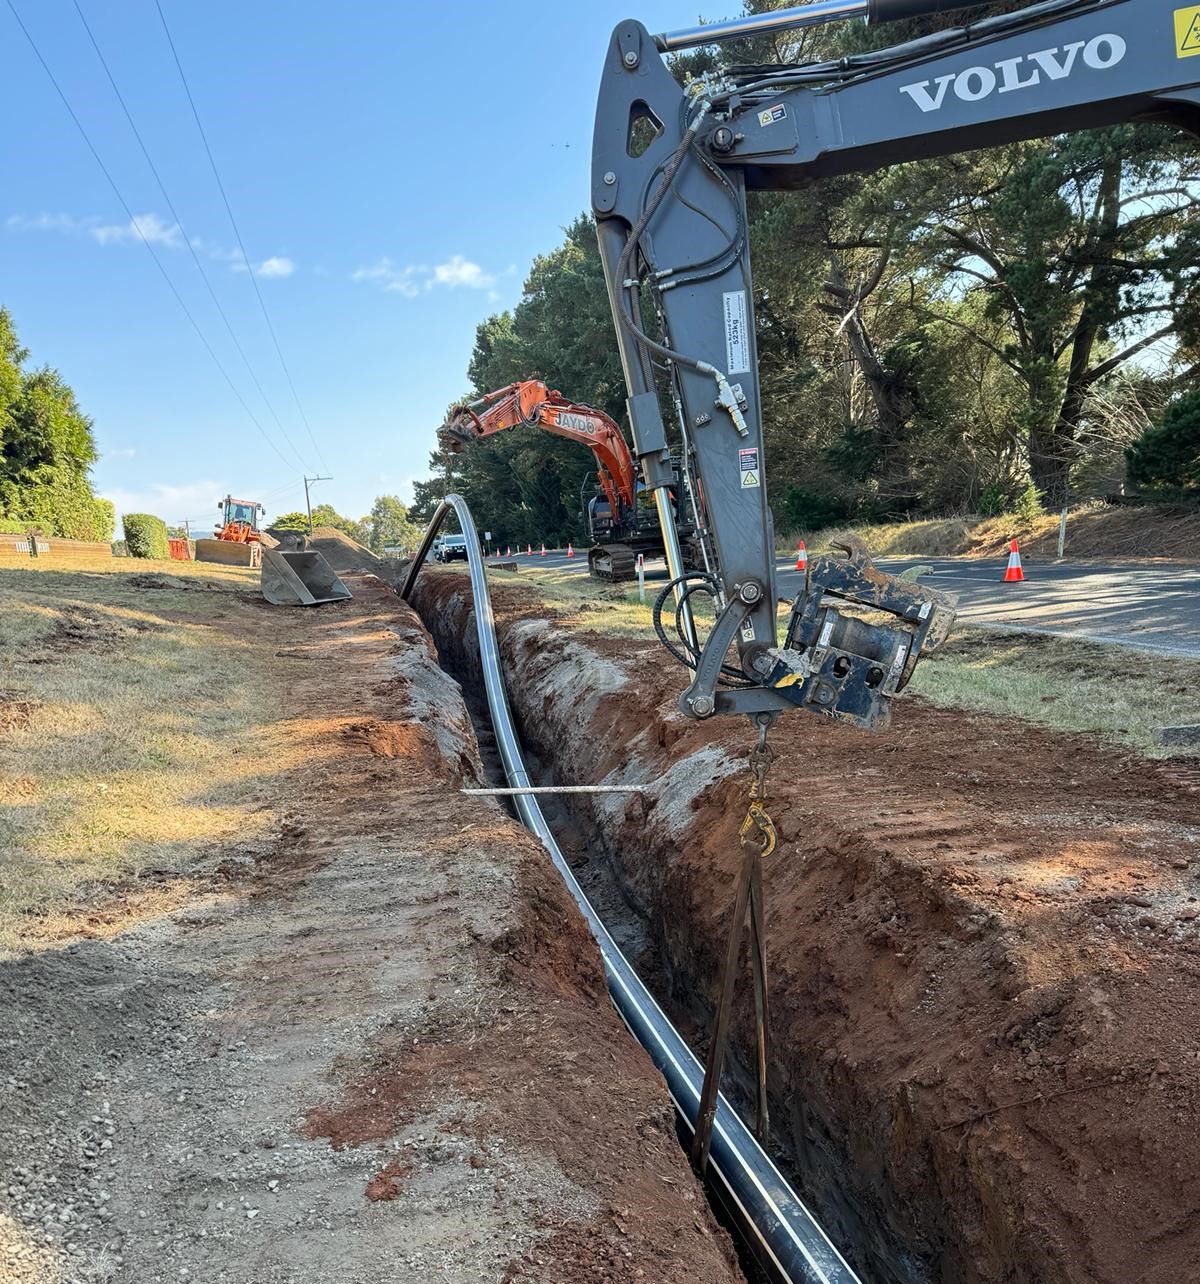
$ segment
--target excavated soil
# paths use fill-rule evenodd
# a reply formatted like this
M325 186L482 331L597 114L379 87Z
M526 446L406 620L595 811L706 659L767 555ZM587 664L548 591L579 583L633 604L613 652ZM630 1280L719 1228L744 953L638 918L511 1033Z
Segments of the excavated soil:
M83 940L0 964L0 1278L7 1284L188 1280L242 1284L425 1284L429 1281L733 1284L742 1278L680 1150L665 1087L609 1005L596 947L543 849L492 803L461 796L460 785L481 779L478 751L458 686L436 664L427 633L377 579L352 578L353 602L288 613L238 600L224 618L232 636L271 648L287 698L286 738L307 752L304 770L278 773L265 758L260 779L283 803L271 839L215 853L210 875L178 911L102 940Z
M320 552L335 572L341 575L347 573L371 573L387 578L392 568L386 560L379 557L349 536L333 527L317 526L308 540L308 547Z
M776 726L770 804L782 841L765 868L773 1045L770 1079L776 1146L831 1233L873 1284L1175 1284L1200 1277L1200 1161L1194 1141L1200 1114L1200 795L1189 779L1084 736L1057 734L1012 720L939 709L911 697L898 705L892 730L870 735L797 713ZM645 796L605 795L581 816L594 850L642 920L661 997L684 1028L707 1029L731 907L750 727L732 719L698 726L674 711L684 675L656 647L571 631L519 590L494 589L511 700L529 742L564 783L649 782ZM442 573L419 583L417 603L450 667L468 682L476 671L466 580ZM741 1067L751 1063L753 1000L742 984L736 1040Z

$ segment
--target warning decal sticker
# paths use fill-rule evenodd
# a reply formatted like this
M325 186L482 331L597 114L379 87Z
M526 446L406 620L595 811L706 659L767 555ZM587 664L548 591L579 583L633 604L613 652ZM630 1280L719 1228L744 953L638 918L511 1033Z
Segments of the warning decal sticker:
M748 331L748 315L746 291L728 291L723 294L725 335L727 348L726 372L729 376L750 372L750 349Z
M755 488L761 485L761 472L759 464L759 452L758 447L744 448L739 450L739 469L742 488Z
M765 127L781 121L786 118L786 106L782 104L781 103L762 111L758 115L758 119L761 126Z
M1175 10L1174 15L1177 55L1181 58L1200 55L1200 5Z

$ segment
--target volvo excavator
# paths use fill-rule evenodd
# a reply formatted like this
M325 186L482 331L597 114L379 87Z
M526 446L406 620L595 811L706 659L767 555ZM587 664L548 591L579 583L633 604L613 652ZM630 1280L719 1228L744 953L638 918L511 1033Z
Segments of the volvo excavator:
M477 440L518 427L536 427L591 448L596 458L599 490L587 504L585 515L590 544L588 555L589 572L596 580L623 581L635 577L638 556L661 559L665 552L657 512L638 502L641 486L637 464L617 424L603 411L573 402L537 379L515 382L471 402L455 406L438 432L439 445L448 453L459 453ZM689 479L677 467L667 496L684 565L689 571L703 566L703 547L694 516L681 507L690 497Z
M1166 121L1196 134L1200 118L1200 5L1169 0L1052 0L839 61L731 67L680 86L667 61L678 50L853 18L873 24L980 7L979 0L818 0L810 4L654 35L635 20L615 27L602 72L592 158L592 203L628 393L629 420L644 485L655 495L675 606L664 623L662 600L655 618L660 638L691 675L679 708L692 719L739 712L767 726L784 710L801 707L866 727L886 724L890 700L908 681L918 660L948 635L955 604L938 592L882 574L859 548L810 560L806 584L794 601L781 639L777 633L773 528L768 500L747 212L747 192L798 189L816 179L1040 136L1132 121ZM704 571L687 570L671 501L679 453L695 485L702 536L711 546ZM715 598L717 620L701 641L689 607L696 593ZM659 400L659 372L665 365L671 381L670 415ZM678 419L681 440L669 445L667 419Z
M816 0L812 3L655 35L637 21L622 21L613 32L602 71L592 156L592 205L627 388L629 420L644 485L655 497L670 579L653 607L657 635L690 675L678 705L688 718L743 713L758 726L749 807L740 835L744 856L693 1149L698 1164L706 1163L744 920L749 911L758 1044L757 1131L766 1134L766 999L760 862L776 845L766 806L767 730L783 711L799 707L865 728L886 725L892 698L908 683L917 662L945 639L955 616L951 597L880 572L858 545L813 560L779 637L773 526L768 500L746 193L795 190L821 177L856 174L960 151L1132 121L1161 121L1200 134L1200 4L1183 0L1050 0L837 61L742 66L710 72L681 87L667 60L681 50L853 18L876 24L980 7L984 0ZM711 545L704 572L686 568L672 502L677 453L697 482L698 528ZM712 598L717 618L700 638L690 607L697 593ZM670 378L670 414L659 399L664 367ZM665 424L678 420L680 438L672 445Z

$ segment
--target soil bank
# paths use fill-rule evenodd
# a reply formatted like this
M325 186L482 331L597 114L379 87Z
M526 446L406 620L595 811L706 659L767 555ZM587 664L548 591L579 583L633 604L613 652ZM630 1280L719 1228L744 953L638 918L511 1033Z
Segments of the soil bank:
M873 736L796 713L775 728L770 808L783 840L765 870L774 1051L770 1079L777 1144L833 1237L873 1284L1173 1284L1195 1277L1200 1250L1200 1159L1193 1141L1200 1118L1200 796L1185 773L1122 753L1092 739L903 699L891 730ZM607 795L587 806L586 821L653 942L661 998L683 1026L706 1030L723 957L745 802L748 725L735 719L695 724L674 709L685 675L656 647L571 630L518 589L493 588L510 696L525 738L564 783L646 783L646 796ZM416 600L447 662L469 679L477 667L466 579L445 573L421 579ZM736 1038L743 1066L751 1061L753 1007L747 984L739 992Z

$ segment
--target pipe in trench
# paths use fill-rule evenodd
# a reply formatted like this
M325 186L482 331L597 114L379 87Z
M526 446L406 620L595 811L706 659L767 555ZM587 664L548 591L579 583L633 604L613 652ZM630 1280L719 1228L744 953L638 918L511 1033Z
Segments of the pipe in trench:
M719 1199L731 1213L760 1262L785 1284L862 1284L726 1099L719 1095L707 1176ZM535 795L524 793L513 796L523 824L541 840L584 916L599 947L610 993L617 1011L663 1075L678 1114L687 1131L694 1132L703 1080L702 1065L659 1007L615 943L579 885L548 825ZM460 495L448 495L437 508L399 593L407 602L437 532L452 510L466 541L482 672L494 733L509 786L520 789L531 787L504 685L494 619L477 532L467 504Z

